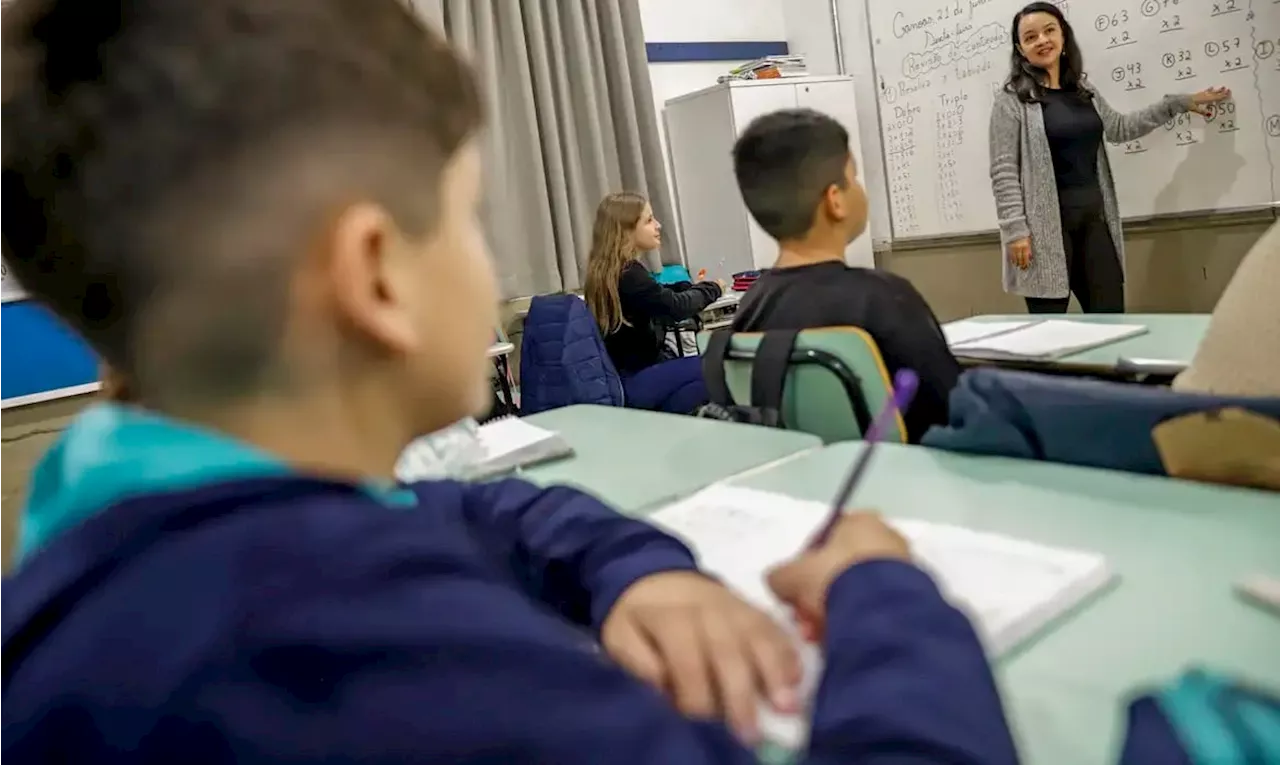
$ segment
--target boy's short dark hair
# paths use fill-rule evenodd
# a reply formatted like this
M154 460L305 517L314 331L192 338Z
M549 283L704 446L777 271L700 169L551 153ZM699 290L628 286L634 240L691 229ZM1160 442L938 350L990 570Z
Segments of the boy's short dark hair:
M733 153L736 178L746 206L762 229L778 241L802 238L812 226L815 211L824 192L833 184L843 188L846 184L846 165L850 156L848 132L837 120L811 109L787 109L764 115L752 121L736 142Z
M345 205L363 198L384 205L409 234L426 234L436 223L442 170L481 122L480 97L471 71L436 33L429 31L402 0L15 0L3 9L3 133L4 257L24 288L74 326L147 403L224 401L283 379L275 353L285 327L288 281L312 234Z

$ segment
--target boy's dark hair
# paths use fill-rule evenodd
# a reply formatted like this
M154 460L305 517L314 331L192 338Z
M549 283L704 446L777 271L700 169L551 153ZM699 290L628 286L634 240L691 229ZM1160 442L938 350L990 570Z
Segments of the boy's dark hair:
M288 280L315 231L344 205L363 198L384 205L408 234L425 235L436 223L442 170L481 122L480 98L472 73L438 35L428 30L401 0L17 0L5 6L3 26L3 255L22 285L80 332L147 404L220 402L286 380L275 352L285 329Z
M848 132L837 120L811 109L787 109L756 118L738 138L733 151L735 176L746 206L762 229L778 241L802 238L812 226L815 210L822 196L831 185L846 187L846 165L850 156Z

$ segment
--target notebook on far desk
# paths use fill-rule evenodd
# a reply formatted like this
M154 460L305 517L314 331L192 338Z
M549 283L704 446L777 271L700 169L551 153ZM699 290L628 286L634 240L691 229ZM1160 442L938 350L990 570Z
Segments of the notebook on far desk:
M990 656L999 656L1041 631L1103 587L1113 577L1103 556L1051 547L993 534L916 520L892 520L892 524L910 541L918 565L929 572L947 597L970 616ZM797 554L826 519L828 506L768 492L725 486L714 486L657 512L649 519L684 540L695 550L702 568L718 577L749 601L789 624L789 615L764 584L767 570ZM807 737L808 716L781 716L761 707L762 730L773 743L789 748L799 748ZM806 676L801 690L808 698L816 688L822 665L820 653L812 644L800 645Z
M1032 321L988 321L960 320L941 325L947 344L952 347L1006 333L1028 326Z
M402 454L396 468L397 478L404 482L444 478L477 480L509 473L521 468L571 456L574 451L558 433L538 427L516 417L503 417L479 426L468 420L436 433L417 439Z
M1033 321L989 335L951 342L952 351L959 357L1020 360L1051 360L1112 343L1148 332L1147 327L1133 324L1108 324L1053 319L1040 321Z
M722 311L736 310L741 300L743 293L729 291L725 293L704 308L702 312L704 315L716 313Z

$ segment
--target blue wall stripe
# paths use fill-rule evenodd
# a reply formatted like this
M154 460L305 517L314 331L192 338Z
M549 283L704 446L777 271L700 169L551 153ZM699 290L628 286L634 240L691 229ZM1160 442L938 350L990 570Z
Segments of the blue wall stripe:
M31 301L20 300L4 303L0 310L0 366L4 372L0 381L0 398L6 399L95 382L98 378L96 356L75 334L41 306Z
M709 41L707 42L665 42L646 43L647 60L651 63L703 62L718 61L746 61L770 55L786 55L789 51L787 41Z

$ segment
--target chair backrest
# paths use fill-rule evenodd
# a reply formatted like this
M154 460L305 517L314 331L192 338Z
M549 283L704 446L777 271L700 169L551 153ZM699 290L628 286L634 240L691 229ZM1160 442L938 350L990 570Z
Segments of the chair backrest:
M624 395L621 381L609 357L599 330L584 301L574 294L535 296L525 321L521 352L521 411L527 414L575 404L624 405Z
M826 443L861 439L875 414L879 412L891 395L890 377L875 342L864 330L854 327L827 327L800 331L791 352L782 395L782 419L787 428L816 435ZM757 404L751 401L753 363L765 333L734 333L729 341L723 365L725 382L732 400L721 404ZM905 442L907 433L900 414L884 435L884 440ZM700 333L699 346L705 353L711 333Z

